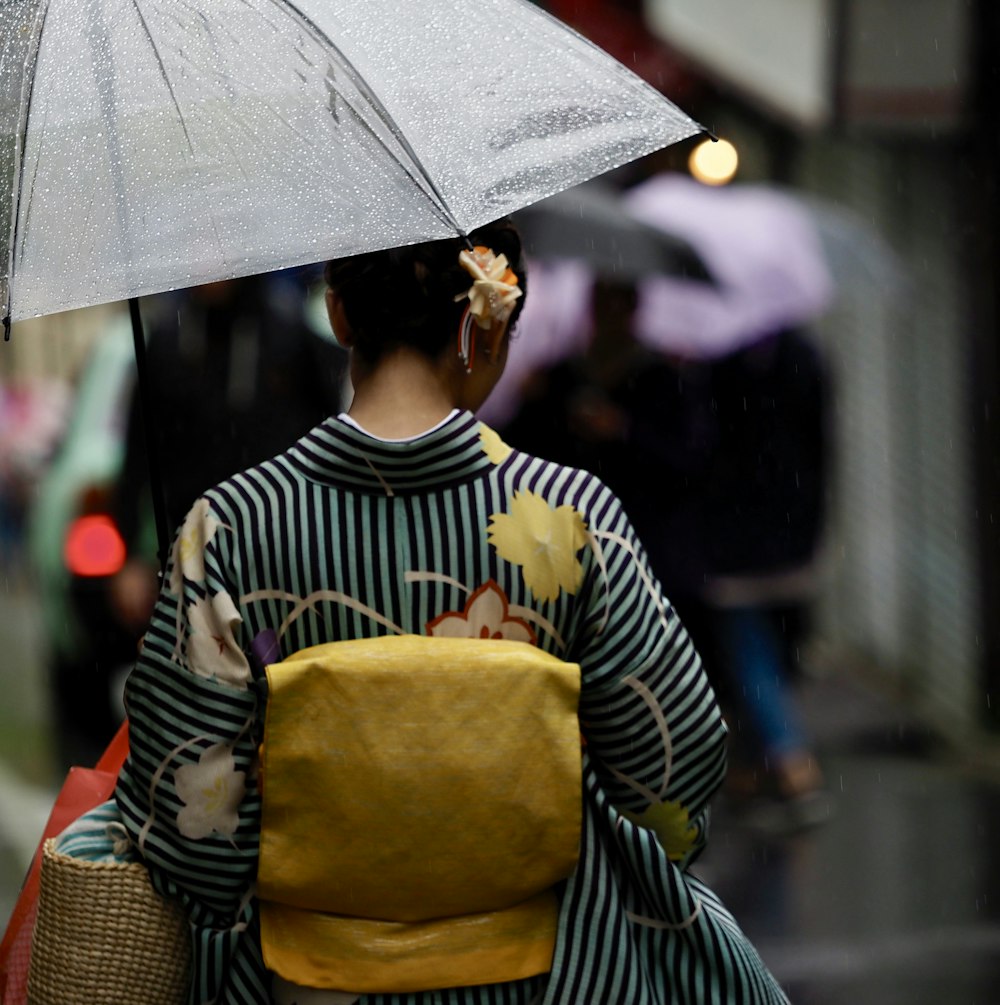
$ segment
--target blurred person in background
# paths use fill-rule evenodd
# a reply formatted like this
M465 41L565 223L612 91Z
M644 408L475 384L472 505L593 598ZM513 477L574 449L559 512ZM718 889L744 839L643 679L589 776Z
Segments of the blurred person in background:
M627 282L604 277L590 283L589 311L573 319L583 338L564 332L554 336L565 350L558 362L546 361L520 385L520 410L502 429L511 443L599 475L619 496L648 549L651 564L696 643L734 725L736 741L729 791L748 821L783 829L815 822L828 812L822 779L805 730L791 679L816 583L815 560L822 527L827 447L827 377L817 350L800 331L771 323L775 317L814 317L829 303L829 278L808 223L794 198L749 187L723 194L678 176L664 176L638 187L623 200L638 221L661 228L665 238L688 240L706 272L701 277L670 269ZM574 314L566 304L560 310L538 310L524 321L553 328L553 319ZM564 286L539 284L535 296L565 298Z
M343 403L347 356L330 337L314 329L308 319L305 284L296 276L282 275L231 280L145 301L153 462L161 469L169 534L174 532L195 499L205 489L238 470L273 456ZM81 489L75 502L81 514L106 521L120 540L121 558L112 564L48 578L53 587L68 590L80 630L53 639L52 682L57 749L61 764L92 763L109 741L122 716L120 689L158 594L158 562L142 411L126 331L117 342L118 365L94 377L96 391L103 399L118 397L117 415L103 414L95 420L113 456L98 482ZM107 374L119 375L108 387Z
M106 744L120 714L109 694L112 670L134 658L134 643L107 614L106 589L108 579L124 561L124 546L109 514L111 488L121 468L125 414L134 376L134 351L127 315L120 311L100 335L85 359L70 406L68 425L34 497L28 520L29 557L39 599L54 724L56 755L61 765L92 764L102 743ZM82 699L83 704L78 711L73 704Z
M738 797L762 800L768 818L780 827L817 822L827 815L826 801L821 799L822 776L811 749L792 688L809 605L818 589L817 558L822 534L829 452L829 378L818 350L802 331L786 328L714 362L711 368L711 393L717 433L705 499L706 541L709 573L705 592L723 692L730 708L734 753L729 776L729 791Z
M23 572L23 540L32 501L66 427L69 410L69 390L62 380L37 378L0 382L0 565L9 587Z
M703 485L703 524L706 570L702 593L709 616L700 642L733 722L737 744L729 785L750 822L783 829L824 820L830 809L792 685L790 659L802 639L792 625L801 624L816 587L816 560L823 522L827 464L828 378L820 354L804 333L833 303L835 284L814 216L794 194L764 185L707 186L683 175L664 173L630 189L623 199L633 217L691 244L713 282L698 284L666 273L643 282L633 325L641 340L709 361L709 386L714 432L710 471Z
M591 286L590 335L582 352L533 374L524 382L516 415L502 428L509 443L556 461L595 473L618 495L647 549L651 567L707 662L711 648L704 588L709 569L705 538L705 505L716 436L716 421L711 402L710 367L702 361L653 351L636 339L632 325L639 294L635 283L597 277Z

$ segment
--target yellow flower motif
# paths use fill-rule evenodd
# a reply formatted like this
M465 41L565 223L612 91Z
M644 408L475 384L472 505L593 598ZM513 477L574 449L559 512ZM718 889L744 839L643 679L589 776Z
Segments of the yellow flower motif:
M480 424L480 441L484 452L488 458L495 466L504 462L512 452L512 448L506 444L494 430L484 424Z
M209 501L202 497L193 504L174 542L169 586L172 593L178 595L182 592L184 579L202 583L205 579L204 552L220 525L217 519L211 514Z
M525 585L542 602L556 600L561 590L574 595L582 577L582 566L575 556L586 543L586 525L581 515L570 504L552 508L541 495L527 491L514 493L509 514L492 514L488 539L502 559L521 567Z
M699 836L697 827L691 824L688 811L679 801L655 803L641 814L627 813L623 814L632 822L653 831L671 861L680 861L692 850Z

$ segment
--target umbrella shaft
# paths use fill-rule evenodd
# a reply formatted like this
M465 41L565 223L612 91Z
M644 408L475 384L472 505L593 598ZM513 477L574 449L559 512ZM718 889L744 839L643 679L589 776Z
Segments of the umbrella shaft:
M129 303L137 370L137 392L139 396L151 494L157 535L157 545L161 574L165 572L169 541L166 512L165 493L159 454L153 432L154 415L144 332L137 298L130 298Z

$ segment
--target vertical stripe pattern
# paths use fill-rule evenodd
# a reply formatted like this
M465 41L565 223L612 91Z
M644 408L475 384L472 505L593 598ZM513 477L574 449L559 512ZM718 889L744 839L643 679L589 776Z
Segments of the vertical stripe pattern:
M181 898L190 913L195 950L191 1004L270 1002L269 979L261 961L253 888L256 871L260 806L254 781L263 691L258 667L242 656L269 632L277 635L278 659L316 643L396 633L426 634L430 621L450 612L471 622L470 597L483 587L502 593L511 617L530 627L542 649L582 665L581 721L585 742L584 828L579 865L563 891L559 936L551 975L507 984L404 995L364 995L364 1005L524 1005L784 1003L785 997L727 911L687 869L707 840L708 804L725 771L725 728L697 656L659 587L615 496L593 475L487 444L480 422L460 412L441 427L409 443L384 443L335 418L323 423L281 456L226 481L199 501L181 532L140 659L126 689L133 749L115 794L126 825L162 893ZM222 783L238 786L231 816L193 818L185 779L220 764ZM206 640L221 670L205 670Z

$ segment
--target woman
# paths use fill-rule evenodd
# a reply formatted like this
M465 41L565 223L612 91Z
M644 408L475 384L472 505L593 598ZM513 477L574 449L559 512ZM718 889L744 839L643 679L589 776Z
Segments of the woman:
M725 729L697 656L655 581L617 500L594 476L513 451L473 416L500 376L526 285L519 240L514 227L502 221L473 234L474 252L458 239L359 256L327 265L327 307L336 336L351 352L355 398L347 414L329 419L276 458L225 481L196 502L179 535L158 604L127 691L132 751L115 795L129 835L161 893L182 899L191 917L194 942L192 1002L526 1003L784 1002L784 996L728 914L685 869L705 844L708 800L723 778ZM562 892L552 971L495 984L396 995L310 992L275 980L262 963L256 893L261 800L255 783L261 667L310 645L393 634L505 638L530 643L582 668L580 722L585 741L583 826L578 864Z

